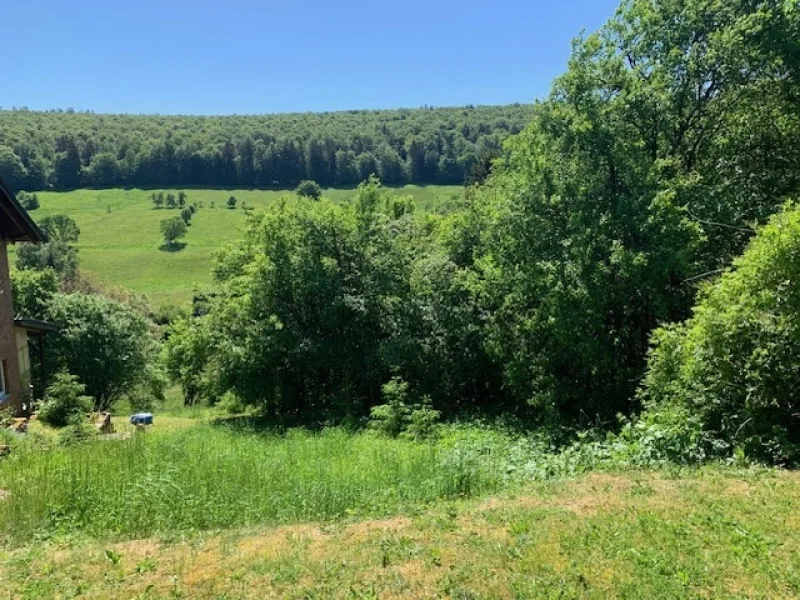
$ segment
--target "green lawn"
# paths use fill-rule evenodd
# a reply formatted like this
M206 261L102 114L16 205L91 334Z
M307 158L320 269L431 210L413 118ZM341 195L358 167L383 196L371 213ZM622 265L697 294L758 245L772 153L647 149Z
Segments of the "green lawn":
M81 269L107 284L124 287L148 296L154 305L189 302L195 288L205 289L211 282L211 256L216 247L240 237L244 211L226 209L227 199L233 194L240 203L263 208L292 191L228 190L186 190L189 202L202 203L202 208L194 217L182 251L169 253L159 249L163 242L159 230L159 222L168 216L177 216L178 210L154 209L150 200L151 190L79 190L65 193L47 192L38 193L42 207L31 214L36 220L50 214L62 213L73 217L82 231L78 246ZM432 210L462 193L462 188L455 186L408 186L394 190L401 194L411 194L420 210ZM352 197L354 190L325 190L325 196L337 201L345 201Z

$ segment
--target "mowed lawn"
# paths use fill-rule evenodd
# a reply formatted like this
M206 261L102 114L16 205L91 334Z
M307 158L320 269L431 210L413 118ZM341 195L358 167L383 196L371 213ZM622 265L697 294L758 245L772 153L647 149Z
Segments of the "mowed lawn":
M212 282L211 273L213 251L221 245L240 238L245 214L240 205L262 208L286 195L293 195L292 191L228 190L186 190L189 202L201 204L199 212L194 215L183 249L177 252L166 252L159 249L163 242L159 229L160 221L171 216L178 216L179 210L154 209L150 197L155 190L123 189L79 190L65 193L39 192L41 208L31 213L36 221L50 214L62 213L72 217L81 229L79 248L80 267L101 282L130 289L148 297L154 305L189 302L195 289L206 290ZM395 194L412 194L419 210L433 210L462 194L462 188L455 186L408 186L394 189ZM336 201L346 201L353 197L354 190L325 190L325 196ZM228 210L226 202L232 194L238 201L236 210ZM163 190L177 195L179 190Z

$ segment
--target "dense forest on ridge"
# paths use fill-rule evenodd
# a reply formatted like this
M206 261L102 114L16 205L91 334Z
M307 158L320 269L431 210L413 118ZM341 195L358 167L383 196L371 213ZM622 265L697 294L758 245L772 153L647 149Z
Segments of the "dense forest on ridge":
M0 169L8 185L17 190L70 189L81 187L121 187L220 186L234 188L292 187L307 178L326 186L352 186L376 173L388 185L415 183L463 184L475 169L499 153L503 139L520 131L531 117L531 106L523 105L475 107L289 114L257 116L158 116L106 115L69 111L36 112L24 110L0 110Z

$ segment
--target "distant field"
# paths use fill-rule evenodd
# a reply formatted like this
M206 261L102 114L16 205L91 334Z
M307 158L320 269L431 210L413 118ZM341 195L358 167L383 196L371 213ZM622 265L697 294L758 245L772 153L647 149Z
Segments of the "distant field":
M49 214L62 213L71 216L82 230L78 247L81 268L103 282L127 288L148 296L154 305L189 302L194 289L207 287L211 282L211 257L214 249L241 236L244 211L226 209L226 201L232 195L249 206L262 208L292 191L224 190L186 190L189 202L201 202L202 208L194 217L182 251L170 253L158 250L163 241L159 231L159 222L168 216L177 216L178 210L154 209L150 197L154 190L124 189L80 190L65 193L39 192L41 208L31 213L36 221ZM432 210L463 192L460 186L407 186L394 190L400 194L412 194L420 210ZM325 196L337 201L346 201L353 196L353 189L333 190L325 190Z

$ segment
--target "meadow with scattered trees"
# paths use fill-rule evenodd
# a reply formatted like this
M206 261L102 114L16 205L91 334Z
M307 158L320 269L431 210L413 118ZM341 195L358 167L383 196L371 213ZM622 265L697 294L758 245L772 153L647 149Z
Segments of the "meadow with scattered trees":
M646 590L653 596L735 596L747 587L773 597L800 594L796 519L785 519L797 494L795 474L771 469L800 463L800 112L800 10L795 2L729 0L629 1L601 30L576 40L566 72L554 82L551 95L528 109L503 108L507 134L500 153L474 177L443 210L423 210L379 168L352 171L359 184L345 200L328 198L323 186L341 181L310 168L279 182L296 191L244 213L242 235L215 250L212 282L187 306L154 311L141 296L99 286L83 276L69 250L79 229L66 218L42 223L56 233L46 247L18 252L14 282L18 313L58 323L52 368L78 377L54 382L78 414L90 397L96 408L157 403L171 384L186 405L216 416L199 428L143 436L110 447L103 458L145 480L153 523L141 521L133 482L121 476L105 477L92 441L71 449L51 445L41 471L31 441L0 472L0 486L13 490L9 506L26 534L54 536L66 529L97 537L110 530L122 538L218 528L412 514L416 520L382 527L380 566L422 564L445 596L488 586L491 594L547 595L529 581L563 585L578 597ZM324 593L323 559L309 558L298 545L295 567L317 579L316 588L301 576L270 582L269 593ZM438 566L449 559L432 546L467 548L450 532L470 529L481 548L474 567L439 576ZM363 128L378 126L374 113L268 118L274 124L295 121L320 134L327 125L361 117ZM391 113L421 136L439 119L486 112L435 110ZM83 115L0 113L51 124L123 123L124 118ZM168 247L211 210L201 207L193 219L165 213L161 231ZM404 129L407 153L400 158L404 181L439 181L440 175L419 172ZM484 494L533 494L525 513L507 497L493 505L469 503ZM409 587L372 583L385 593L430 589L397 567ZM529 487L585 475L594 487ZM733 487L768 503L771 509L753 512ZM154 213L171 198L179 211L178 191L152 194ZM232 150L230 183L241 183L241 155ZM23 491L23 480L48 491L45 500ZM205 127L249 124L244 118L204 122ZM546 499L574 494L550 514ZM573 557L573 566L553 574L564 552ZM339 538L323 528L308 544ZM510 560L506 577L482 578ZM485 530L500 522L505 534L491 540ZM440 506L427 521L413 507ZM0 516L0 530L11 536L10 518ZM469 139L467 120L454 140ZM130 120L156 128L157 118ZM371 560L354 550L353 563ZM516 131L512 115L528 123Z

